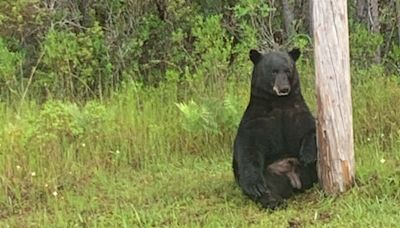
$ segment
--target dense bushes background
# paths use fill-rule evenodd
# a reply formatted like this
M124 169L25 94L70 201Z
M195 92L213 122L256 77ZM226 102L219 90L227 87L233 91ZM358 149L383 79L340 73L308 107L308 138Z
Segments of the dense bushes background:
M174 80L184 85L195 81L214 86L216 81L241 80L248 74L247 54L249 49L257 47L261 49L300 47L310 58L311 39L310 35L309 2L304 0L289 1L293 29L286 31L286 24L284 1L237 0L209 1L162 0L152 1L126 0L97 1L89 0L76 1L58 0L19 0L17 1L1 1L0 7L0 97L4 100L25 99L26 96L39 100L54 98L74 100L108 96L123 83L133 80L148 85L157 86L161 81ZM349 8L351 39L351 50L353 65L365 68L376 62L376 50L380 47L379 59L388 71L398 74L400 53L399 42L396 36L396 13L392 7L395 1L380 1L380 21L382 33L372 33L367 23L358 20L356 3L349 0Z

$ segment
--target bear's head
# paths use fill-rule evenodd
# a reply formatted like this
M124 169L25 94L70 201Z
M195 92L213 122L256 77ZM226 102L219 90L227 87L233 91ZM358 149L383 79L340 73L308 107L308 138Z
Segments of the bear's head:
M272 96L283 97L290 96L293 94L297 94L300 92L299 79L295 64L300 55L300 49L294 49L288 52L273 51L265 54L261 53L256 50L251 50L249 54L250 58L254 65L252 76L251 89L252 96L263 97L268 97Z

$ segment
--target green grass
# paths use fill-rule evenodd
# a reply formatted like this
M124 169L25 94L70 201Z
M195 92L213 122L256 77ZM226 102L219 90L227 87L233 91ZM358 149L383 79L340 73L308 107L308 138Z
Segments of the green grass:
M36 225L50 227L54 224L62 227L75 225L82 226L118 227L135 225L142 226L244 226L251 225L287 227L290 222L305 225L340 227L395 227L399 218L399 173L387 171L396 168L396 161L391 159L382 164L378 161L368 163L369 167L374 169L365 172L357 187L340 197L324 197L321 191L315 189L291 199L287 209L274 212L264 211L243 196L232 180L229 153L201 160L193 154L175 162L160 162L152 164L141 170L125 167L115 172L100 170L92 170L88 173L86 167L79 167L76 172L61 174L59 182L66 186L51 186L47 187L38 185L28 190L35 196L18 206L23 208L8 208L1 223L16 227ZM357 149L379 158L379 152L368 147ZM45 177L39 175L31 179L32 182L42 182ZM357 157L361 164L360 170L364 170L362 157ZM53 190L58 192L57 196L52 195Z
M127 85L104 102L94 101L80 105L66 102L52 101L42 105L31 102L12 104L0 104L0 227L69 227L73 226L104 227L164 226L211 227L241 227L245 226L276 227L300 226L313 227L396 227L400 218L400 85L395 77L385 77L357 72L353 88L354 128L355 132L357 173L357 185L347 193L335 197L326 195L317 187L288 201L288 208L274 212L263 210L244 196L234 182L231 167L231 147L238 119L241 115L248 99L248 82L222 83L218 90L204 88L200 90L171 83L162 84L158 89L145 88L135 84ZM309 75L302 78L304 95L315 111L313 81ZM177 104L190 104L190 100L194 101L186 113L180 111Z

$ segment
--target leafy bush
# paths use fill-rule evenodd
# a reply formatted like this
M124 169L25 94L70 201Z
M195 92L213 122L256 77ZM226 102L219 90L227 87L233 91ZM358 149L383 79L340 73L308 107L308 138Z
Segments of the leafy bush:
M83 33L76 33L64 31L58 31L54 28L49 31L43 43L43 48L44 56L38 71L38 78L35 84L36 88L46 88L52 94L60 98L67 94L74 97L84 97L96 95L102 97L103 93L113 88L113 81L111 76L112 69L112 65L109 60L102 30L96 23L94 26L88 29Z
M96 142L98 140L104 139L109 132L114 132L115 128L110 122L113 118L107 110L104 104L96 101L90 101L82 108L80 114L78 118L79 124L85 132L83 134L86 139L83 140Z
M59 101L50 101L45 104L39 114L37 119L32 120L33 126L32 139L38 143L41 144L53 143L57 144L64 140L72 140L82 135L84 130L82 126L79 124L78 120L80 113L79 109L76 104L63 103Z
M399 76L400 74L400 45L395 45L394 43L393 48L389 53L389 67L395 68L393 70L393 72L396 72ZM399 78L399 83L400 81L400 76Z
M19 72L17 72L21 69L22 59L23 61L23 56L21 53L17 52L13 52L9 50L4 40L0 37L0 89L3 91L8 91L6 90L13 92L17 89L18 81L17 75L19 75Z
M200 57L197 61L201 64L196 66L196 76L209 82L208 86L211 86L219 81L224 81L224 77L227 76L227 71L229 59L231 52L231 48L229 40L230 39L221 25L221 15L215 15L207 18L199 17L197 19L194 28L192 29L192 33L195 37L196 41L194 45L195 49L193 54Z
M288 39L283 31L283 17L277 1L248 0L198 1L120 1L116 0L108 1L41 1L20 0L0 2L0 34L1 40L0 86L9 98L18 99L27 97L36 99L41 102L50 98L80 100L95 97L103 98L109 96L122 84L133 80L148 86L158 86L172 75L177 85L178 93L194 93L203 91L208 86L223 88L230 81L248 80L248 73L251 66L248 62L248 52L250 48L266 49L297 46L306 52L307 57L312 50L310 36L303 34L294 34ZM397 72L398 47L393 42L396 27L389 34L372 34L365 25L354 22L355 12L350 11L350 38L352 62L353 66L366 67L374 60L378 47L384 50L383 61L390 72ZM304 11L303 4L296 1L289 1L291 5L301 7L294 10L296 31L307 31L302 23ZM393 12L388 13L388 7L383 7L382 11L385 29L393 24L389 20Z
M362 67L368 67L373 61L375 57L376 51L382 45L383 41L383 36L380 34L371 34L364 25L358 23L354 23L349 26L353 29L350 33L350 53L352 64Z

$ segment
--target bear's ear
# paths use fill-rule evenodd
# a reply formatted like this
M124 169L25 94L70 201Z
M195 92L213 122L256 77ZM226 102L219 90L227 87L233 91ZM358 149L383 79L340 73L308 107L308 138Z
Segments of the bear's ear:
M300 50L301 49L295 48L288 52L289 55L293 60L295 62L297 61L301 53Z
M254 64L258 63L262 56L262 54L256 50L252 49L253 50L250 50L249 56L251 60Z

